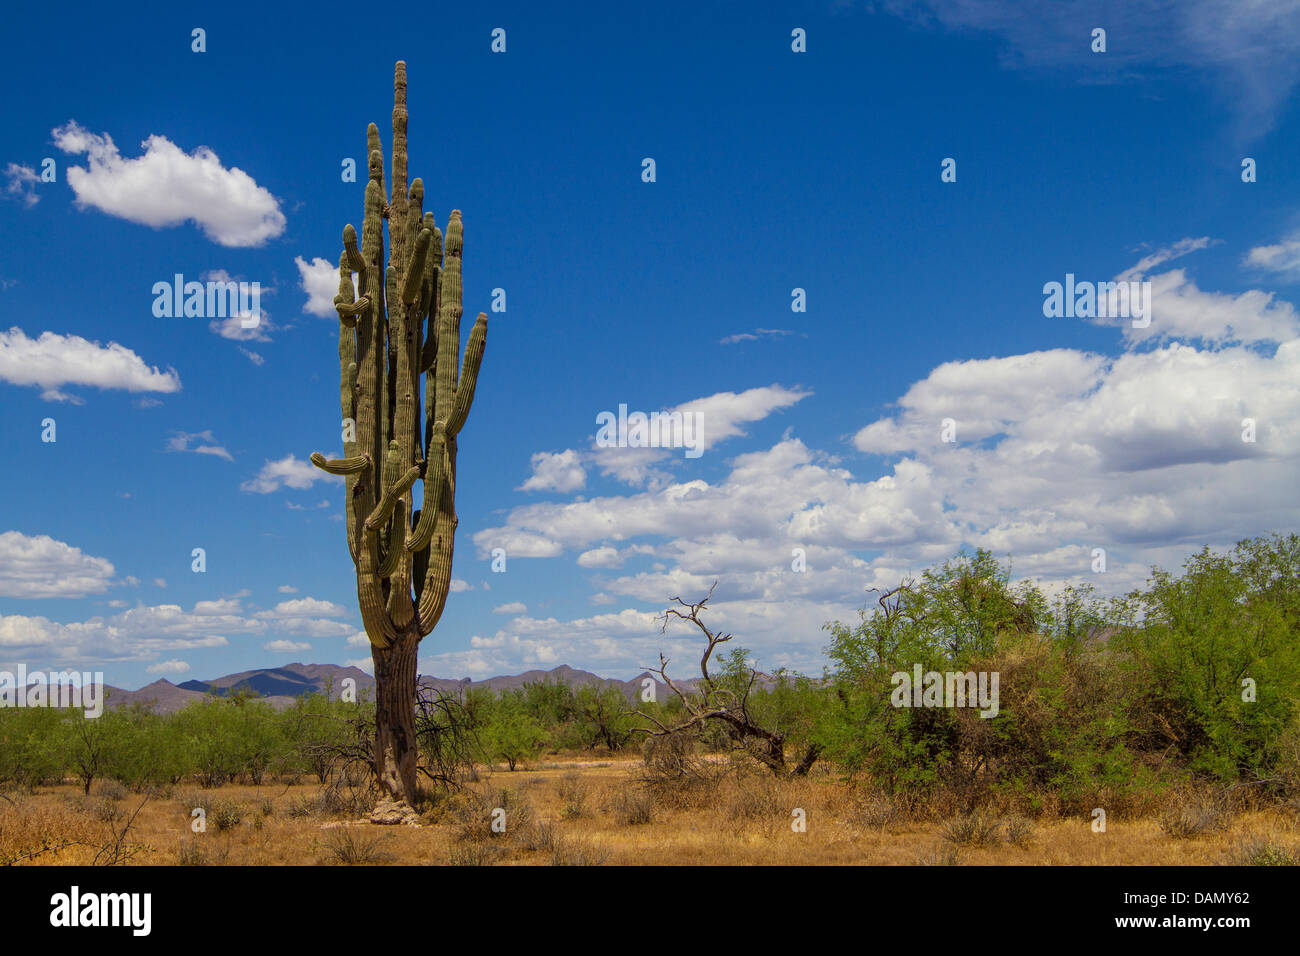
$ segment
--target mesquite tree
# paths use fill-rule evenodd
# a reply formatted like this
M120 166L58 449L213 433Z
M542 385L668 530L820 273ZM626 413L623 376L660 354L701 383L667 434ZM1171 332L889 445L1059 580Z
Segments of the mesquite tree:
M667 675L668 659L660 652L660 667L652 669L681 702L685 715L670 726L642 710L633 712L654 724L655 728L637 727L632 730L663 738L681 737L685 733L697 733L711 722L722 724L736 748L745 751L779 778L806 776L822 751L822 744L811 742L793 769L788 767L785 754L786 733L763 725L753 715L749 706L750 693L759 675L754 668L746 666L747 673L743 686L729 687L718 681L709 669L710 661L718 645L732 640L733 635L712 631L701 619L717 585L716 580L706 596L692 605L677 597L673 599L679 607L670 607L664 612L661 633L665 632L670 618L674 617L694 624L704 634L706 645L700 660L700 675L692 689L684 690Z
M479 312L460 364L462 222L459 209L450 212L445 243L432 214L422 211L424 187L420 179L407 183L406 64L395 65L391 197L385 197L384 166L378 129L372 122L367 130L369 171L360 248L351 223L343 231L339 292L334 301L338 313L344 458L331 460L313 453L313 464L346 479L348 549L356 569L359 609L371 646L376 684L375 774L390 798L411 800L414 795L418 762L415 716L417 650L420 640L434 629L444 609L450 586L454 540L457 437L469 413L485 344L487 316ZM412 488L423 481L421 508L414 508ZM385 256L384 220L390 248Z

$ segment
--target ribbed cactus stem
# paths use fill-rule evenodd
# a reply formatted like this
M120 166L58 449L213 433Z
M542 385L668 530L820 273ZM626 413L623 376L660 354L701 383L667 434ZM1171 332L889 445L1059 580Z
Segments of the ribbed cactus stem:
M333 302L339 318L340 407L344 426L343 456L331 459L313 453L313 465L346 479L348 548L356 568L358 601L376 668L376 770L383 783L388 752L402 777L400 791L385 783L393 793L414 794L413 700L416 646L437 624L449 594L454 546L457 440L471 409L486 341L487 316L480 313L461 357L463 223L460 211L452 211L444 233L425 209L425 182L408 178L407 66L400 61L395 67L391 183L387 184L379 128L372 122L366 130L367 177L360 235L351 223L343 229L338 292ZM414 483L423 479L422 508L414 509Z
M428 547L433 535L439 510L440 498L445 481L447 461L444 424L438 421L433 427L426 463L424 482L424 501L414 533L407 541L406 548L411 551L418 551Z
M422 228L423 214L424 186L422 180L417 177L410 185L406 230L408 237L417 237ZM414 255L408 255L404 262L408 264L414 262Z
M414 247L411 263L404 278L401 298L404 305L410 306L417 303L417 298L421 293L428 249L431 242L432 234L427 230L422 229L417 237Z
M456 436L463 426L470 410L475 392L479 367L484 349L488 322L486 314L479 312L465 350L464 359L456 391L456 396L451 415L446 427L448 435Z
M370 467L370 459L365 456L355 456L342 459L328 460L318 453L313 453L310 457L312 463L326 472L337 475L359 475Z
M357 235L354 226L350 224L345 227L343 238L344 242L344 256L351 271L361 273L365 271L366 263L358 246Z
M360 238L351 223L344 228L335 306L339 318L340 406L346 428L343 457L332 459L313 453L312 463L347 480L349 547L356 565L362 616L373 645L384 649L418 616L418 637L428 634L437 623L449 589L455 526L456 441L471 409L486 341L487 316L480 312L461 356L463 222L460 210L452 210L444 233L424 208L425 188L422 179L408 180L406 65L400 61L395 68L391 184L386 183L381 138L376 124L367 126L368 173ZM414 511L412 486L423 477L423 508Z
M392 184L389 223L392 251L391 261L400 269L404 269L409 238L406 234L408 201L407 136L408 119L406 65L400 60L396 65L394 79L394 107L392 113Z
M405 549L405 542L407 529L406 514L406 502L399 499L394 510L393 530L395 535L389 546L389 550L380 565L378 573L381 578L391 578L397 570Z

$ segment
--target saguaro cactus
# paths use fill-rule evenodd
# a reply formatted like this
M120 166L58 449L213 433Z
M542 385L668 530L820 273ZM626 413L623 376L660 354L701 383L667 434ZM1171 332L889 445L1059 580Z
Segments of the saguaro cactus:
M393 799L412 799L416 787L417 755L414 721L418 643L437 625L449 593L456 525L455 492L458 435L469 414L485 344L488 317L480 311L460 363L462 221L460 210L451 211L445 241L431 214L422 210L424 187L420 179L407 183L406 63L395 65L391 197L385 198L384 166L378 129L372 122L367 130L369 171L360 248L353 225L345 226L339 266L339 292L334 301L338 313L344 458L332 460L313 453L312 464L346 479L348 548L356 569L359 606L372 651L376 684L376 730L373 765L379 782ZM423 481L421 508L414 508L413 486ZM384 220L388 220L389 250L385 258Z

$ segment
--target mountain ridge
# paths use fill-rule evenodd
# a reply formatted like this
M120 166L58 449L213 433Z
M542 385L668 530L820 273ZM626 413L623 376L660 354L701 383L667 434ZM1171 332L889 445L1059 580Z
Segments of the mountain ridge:
M107 704L110 708L138 704L152 706L157 712L168 713L209 696L224 697L234 693L250 694L280 709L292 706L295 700L310 693L323 693L331 686L336 693L345 678L355 680L357 693L374 692L374 678L357 667L294 662L280 667L258 668L225 675L209 680L190 679L178 684L162 678L134 691L106 684ZM550 670L534 669L511 675L499 675L479 680L418 675L420 687L445 693L482 688L498 692L518 689L529 683L561 683L576 687L592 685L617 688L631 701L640 697L647 678L654 682L656 699L665 701L672 694L662 680L646 670L627 681L606 677L562 663ZM694 686L696 678L675 682L684 689Z

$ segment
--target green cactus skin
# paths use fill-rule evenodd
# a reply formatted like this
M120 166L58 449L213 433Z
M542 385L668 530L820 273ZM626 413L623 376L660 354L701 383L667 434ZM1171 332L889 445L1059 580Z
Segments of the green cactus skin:
M452 210L444 236L431 213L424 211L424 183L418 178L408 184L406 64L400 60L395 66L392 126L391 194L386 198L383 153L377 125L367 128L368 170L360 242L354 225L345 226L339 264L339 290L334 302L339 318L340 403L343 419L354 423L355 440L344 442L343 458L330 460L318 453L310 456L314 466L346 478L348 546L356 570L359 608L375 662L377 718L375 772L394 799L411 799L415 786L414 694L417 645L438 625L450 589L455 529L455 480L458 437L471 409L486 340L487 315L479 312L461 359L461 346L463 225L460 210ZM422 507L414 508L413 485L423 481ZM390 247L385 255L384 221Z

